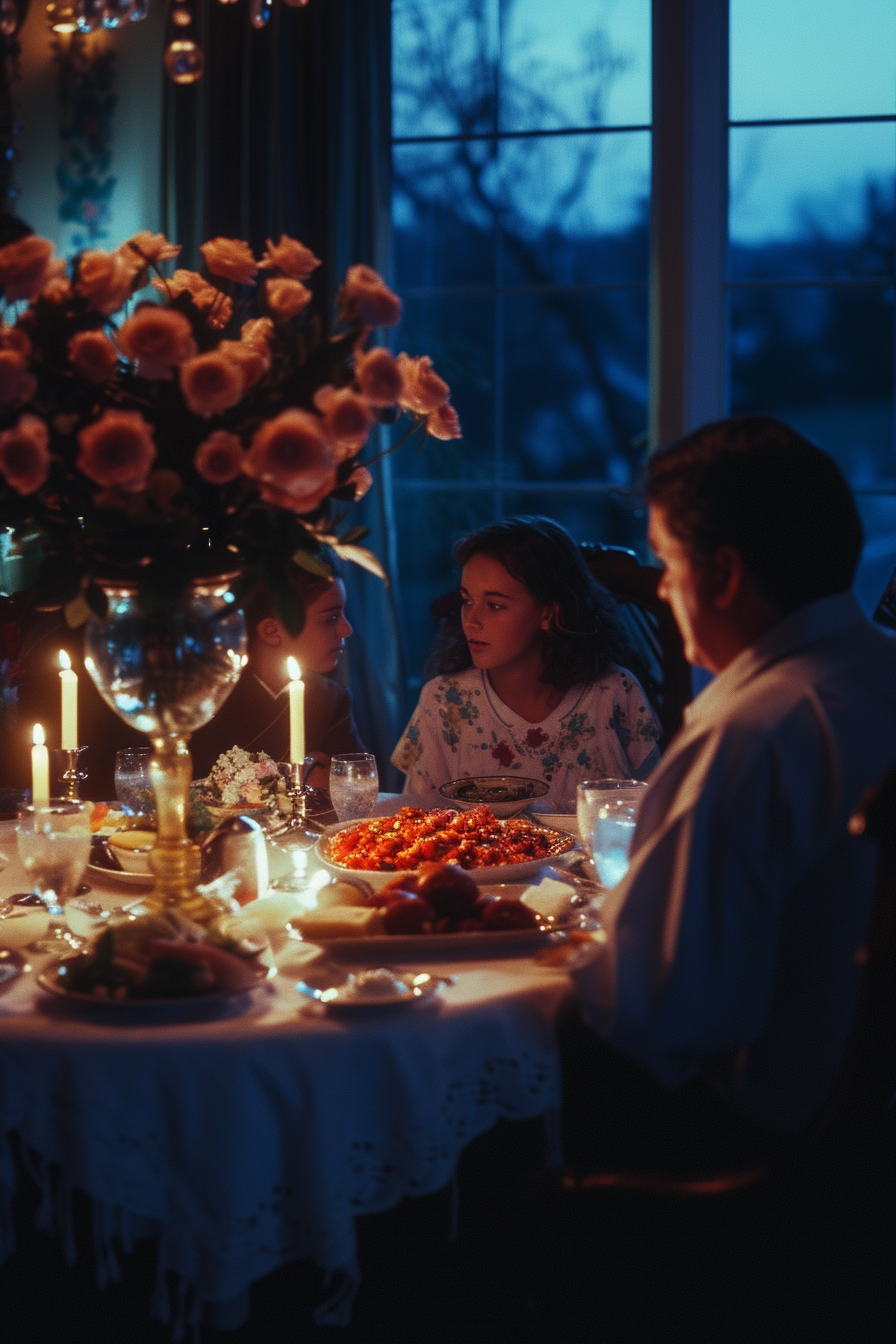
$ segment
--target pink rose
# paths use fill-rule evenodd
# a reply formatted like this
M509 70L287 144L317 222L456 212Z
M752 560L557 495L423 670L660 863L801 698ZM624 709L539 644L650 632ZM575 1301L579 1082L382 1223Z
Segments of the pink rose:
M54 245L49 241L32 234L7 245L0 250L0 284L3 288L5 299L9 302L32 299L40 292L47 280Z
M405 388L397 403L404 409L420 415L428 415L448 400L450 393L448 385L433 371L431 359L426 355L414 360L403 352L398 355L397 361L404 378Z
M15 427L6 430L0 434L0 469L8 484L21 495L28 495L39 489L47 480L50 468L49 433L47 425L38 417L31 414L23 414Z
M348 483L354 487L354 501L357 502L364 496L371 487L373 483L373 478L369 470L365 467L357 467L348 478Z
M207 268L211 274L245 284L252 282L258 271L258 266L247 243L241 240L218 237L202 245L200 249Z
M259 264L262 269L278 270L284 275L296 280L305 280L321 262L308 247L284 234L280 238L279 244L275 245L268 239L263 259Z
M335 485L335 458L333 449L317 417L303 409L291 408L261 425L254 435L245 463L244 472L262 485L262 499L299 512L310 511Z
M247 320L241 327L241 341L261 350L269 357L270 351L270 343L274 335L274 324L268 316Z
M120 308L131 292L135 274L119 253L110 253L99 250L89 250L81 254L75 287L88 301L95 310L106 316Z
M223 340L217 348L218 353L234 361L241 371L243 382L244 392L255 385L268 371L271 361L267 346L263 350L258 346L245 341L233 341Z
M196 348L190 323L181 312L151 303L142 304L122 325L117 336L119 348L128 359L137 362L137 374L148 379L170 379L172 367L195 355Z
M297 280L279 277L268 280L266 287L266 300L268 308L275 323L281 324L291 319L304 309L312 299L311 291Z
M375 347L368 352L358 351L355 355L355 380L362 394L370 405L384 408L395 404L404 390L404 379L397 361L385 347Z
M110 380L116 373L118 362L118 353L114 345L102 331L92 330L78 333L70 339L67 349L70 361L78 373L90 382L101 384Z
M429 435L440 440L449 440L463 437L457 411L447 402L441 405L428 415L426 428Z
M358 452L367 440L373 420L373 416L362 398L348 388L338 390L330 385L325 385L316 391L313 398L315 406L323 415L324 430L336 447L336 460L340 461Z
M385 284L377 272L366 265L354 265L348 269L341 294L342 303L355 314L358 321L366 327L395 326L400 320L402 308L401 301Z
M189 293L195 305L207 318L211 326L221 329L227 325L232 315L232 302L228 297L197 273L181 269L177 269L170 279L156 279L152 281L152 286L168 298L173 298L184 292Z
M96 422L82 429L77 436L80 449L77 465L86 476L102 488L117 487L130 494L144 490L151 465L157 456L150 426L139 412L108 409Z
M194 413L207 418L235 406L242 398L244 391L243 374L237 362L215 351L193 357L182 364L179 371L181 389L188 408Z
M219 430L212 433L197 449L194 460L194 465L200 477L208 482L215 484L225 484L242 475L245 455L239 437L226 431Z
M38 390L37 380L29 370L26 361L18 351L11 349L1 349L0 354L0 405L16 405L31 400Z

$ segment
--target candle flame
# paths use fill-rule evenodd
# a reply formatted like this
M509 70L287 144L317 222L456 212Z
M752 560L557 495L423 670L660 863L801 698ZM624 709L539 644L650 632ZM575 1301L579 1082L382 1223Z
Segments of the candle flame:
M294 681L302 679L302 673L299 665L294 657L289 656L287 660L287 668L290 679Z
M34 745L45 745L45 736L44 731L41 725L38 723L34 725L32 736L32 741Z
M68 653L64 650L59 650L59 664L62 669L67 670L71 670L71 661Z

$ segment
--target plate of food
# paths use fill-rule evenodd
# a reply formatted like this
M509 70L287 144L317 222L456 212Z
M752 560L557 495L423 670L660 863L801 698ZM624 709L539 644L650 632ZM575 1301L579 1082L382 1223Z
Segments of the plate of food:
M438 994L444 981L425 972L398 973L388 968L380 967L349 974L340 983L326 985L327 975L320 986L302 980L295 985L299 993L326 1008L340 1012L351 1011L369 1012L378 1010L408 1007L428 1001Z
M299 935L325 947L331 955L395 957L501 952L520 949L545 941L551 934L573 927L578 921L572 905L573 890L568 887L565 901L552 890L560 885L555 879L549 892L521 884L485 886L473 880L473 874L454 864L427 862L414 873L399 873L355 903L342 905L328 903L317 909L299 911L290 918L290 925Z
M480 805L487 805L498 819L506 819L523 811L533 801L544 797L549 792L549 786L544 780L523 776L504 775L462 778L443 784L439 787L439 793L451 804L462 810L468 810Z
M276 971L259 958L265 945L197 925L174 911L147 914L104 929L85 952L54 960L36 978L40 987L49 994L83 1009L167 1018L192 1016L242 997L265 982Z
M413 873L425 862L449 862L467 870L476 883L519 881L535 875L546 863L556 865L577 848L573 836L520 817L498 819L490 808L481 804L467 811L402 807L392 816L340 823L326 829L315 850L324 867L339 877L358 877L376 888L384 885L397 875Z

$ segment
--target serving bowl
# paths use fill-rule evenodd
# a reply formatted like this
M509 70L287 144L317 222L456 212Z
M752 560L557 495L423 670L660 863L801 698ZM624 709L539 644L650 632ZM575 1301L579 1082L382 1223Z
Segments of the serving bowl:
M134 874L149 875L151 871L149 861L149 855L156 842L156 832L137 830L126 830L111 834L107 837L109 845L125 872Z
M439 794L459 810L468 810L483 804L487 804L497 818L506 819L523 811L533 801L543 797L549 792L549 786L544 780L528 777L509 775L462 778L442 784L439 788Z

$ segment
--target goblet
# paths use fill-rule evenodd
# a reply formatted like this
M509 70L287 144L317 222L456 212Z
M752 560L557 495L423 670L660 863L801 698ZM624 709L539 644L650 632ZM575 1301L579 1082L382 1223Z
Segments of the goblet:
M630 848L642 795L647 786L645 782L633 780L605 779L598 781L584 781L577 786L577 815L582 841L588 851L601 884L611 889L623 878L628 868Z
M372 753L351 753L332 756L330 764L329 777L329 791L332 804L341 822L370 816L378 797L379 786L376 759Z
M51 917L46 935L28 945L28 950L35 952L60 951L81 946L82 940L74 936L64 920L64 904L73 894L89 859L91 839L90 824L91 802L51 797L46 804L28 805L20 809L17 825L17 845L19 857L32 882L33 894L42 900Z

